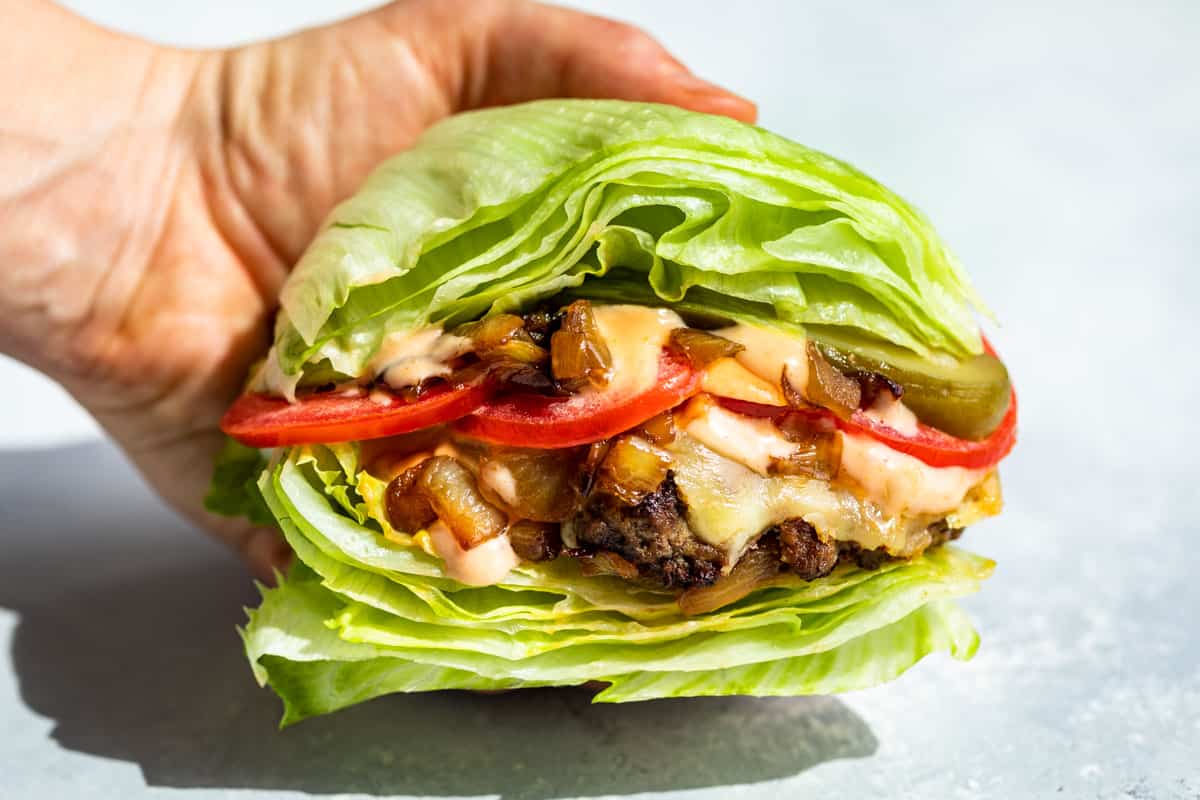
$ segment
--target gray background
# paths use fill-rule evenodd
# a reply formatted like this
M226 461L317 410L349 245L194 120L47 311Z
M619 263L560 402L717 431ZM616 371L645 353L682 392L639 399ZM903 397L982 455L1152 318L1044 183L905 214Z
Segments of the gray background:
M1000 562L983 593L967 602L985 641L969 665L934 657L890 685L838 698L690 700L595 708L577 691L393 697L276 734L277 702L253 685L232 631L255 596L232 558L165 512L65 395L11 362L0 363L0 645L11 657L0 670L0 797L159 797L186 788L194 798L313 794L561 798L656 793L675 798L766 798L795 796L1200 798L1200 582L1197 439L1200 164L1200 3L978 5L961 3L692 3L580 3L646 26L700 72L758 100L765 126L849 159L924 207L966 264L1003 324L991 331L1021 390L1021 444L1004 468L1007 514L970 531L966 544ZM178 44L211 45L245 41L347 13L366 5L307 2L78 2L70 4L101 22Z

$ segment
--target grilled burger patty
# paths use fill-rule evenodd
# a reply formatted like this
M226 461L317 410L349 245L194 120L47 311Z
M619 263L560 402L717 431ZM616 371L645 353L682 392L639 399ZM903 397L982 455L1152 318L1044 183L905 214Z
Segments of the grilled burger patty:
M690 530L686 520L687 507L677 491L673 473L669 473L655 491L632 506L607 493L593 493L576 517L566 524L569 537L574 539L574 547L567 552L576 556L603 553L615 554L635 567L640 578L665 587L682 589L710 585L719 578L728 560L724 551L700 540ZM790 571L807 581L828 575L841 561L851 561L864 568L874 569L893 557L885 548L865 549L855 542L834 541L820 535L814 527L800 518L791 518L764 532L754 546L770 549L777 554L782 570ZM959 537L963 529L951 528L944 519L932 523L927 530L931 547Z
M677 491L673 473L669 472L658 488L634 505L627 505L610 493L593 493L575 519L569 522L575 541L574 554L616 553L637 568L639 576L670 588L683 588L714 583L727 561L725 552L700 540L692 533L686 521L686 507Z

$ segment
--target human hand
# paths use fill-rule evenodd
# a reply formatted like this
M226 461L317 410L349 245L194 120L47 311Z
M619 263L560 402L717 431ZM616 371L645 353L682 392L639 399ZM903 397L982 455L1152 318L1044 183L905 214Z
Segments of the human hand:
M106 428L152 485L175 508L237 549L260 579L287 561L287 549L275 532L209 514L200 505L222 437L218 419L269 342L268 320L287 272L334 203L349 195L377 162L412 143L428 125L455 111L546 97L608 97L662 102L753 121L754 105L693 76L650 37L628 25L523 0L404 0L353 19L262 44L226 51L196 52L167 49L99 30L50 5L24 4L12 9L0 61L0 120L0 275L0 345L62 383Z

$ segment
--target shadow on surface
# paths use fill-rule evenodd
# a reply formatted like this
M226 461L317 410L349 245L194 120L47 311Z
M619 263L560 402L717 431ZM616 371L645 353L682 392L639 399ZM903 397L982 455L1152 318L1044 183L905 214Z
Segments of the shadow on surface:
M274 697L254 684L233 628L255 596L240 568L227 555L189 530L153 502L111 449L98 445L41 453L0 453L0 506L6 510L5 557L0 565L0 604L21 614L11 652L24 700L34 711L55 720L53 736L64 748L137 763L150 785L430 795L499 795L510 800L632 793L757 782L794 775L829 759L870 756L878 744L866 724L835 698L697 698L597 707L582 690L531 690L494 696L449 692L389 697L277 732L281 707ZM38 475L56 475L54 482L30 479Z

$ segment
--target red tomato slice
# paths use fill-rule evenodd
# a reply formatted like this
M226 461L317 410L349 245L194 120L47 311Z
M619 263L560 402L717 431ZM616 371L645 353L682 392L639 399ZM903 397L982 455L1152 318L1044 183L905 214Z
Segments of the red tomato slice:
M383 403L366 396L341 396L332 393L311 395L293 403L281 398L255 393L246 393L237 399L221 420L221 430L246 445L258 447L365 440L401 434L452 421L475 411L485 403L489 390L485 385L432 389L416 400L408 401L389 394ZM382 397L377 389L375 398Z
M458 431L469 436L493 443L534 448L551 449L587 444L619 434L673 407L699 391L701 376L686 360L664 353L660 359L657 383L646 391L631 395L600 392L557 398L526 394L497 397L474 414L460 419L455 426Z
M1009 408L998 427L985 439L976 441L957 438L919 422L915 435L906 435L860 411L856 411L849 420L840 419L827 410L818 408L800 410L763 405L719 397L720 404L733 411L750 416L777 418L789 414L799 414L811 418L831 421L844 431L868 435L896 450L912 456L931 466L942 467L956 466L972 469L986 468L995 465L1013 449L1016 439L1017 398L1014 390L1011 396Z
M837 423L847 430L865 433L895 449L913 456L932 466L939 467L955 466L977 469L993 466L1012 451L1016 441L1017 399L1015 391L1011 394L1009 408L998 427L984 440L966 440L955 437L919 422L915 434L908 436L858 410L849 421Z

